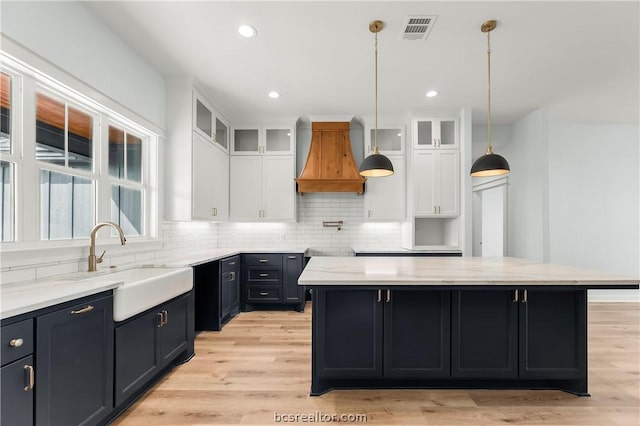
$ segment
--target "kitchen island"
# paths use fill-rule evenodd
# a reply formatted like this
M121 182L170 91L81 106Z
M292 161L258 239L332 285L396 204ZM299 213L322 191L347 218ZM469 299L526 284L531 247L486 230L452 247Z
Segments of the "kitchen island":
M383 388L482 388L505 389L556 389L587 396L587 289L638 289L639 278L614 276L588 270L511 258L401 257L312 257L299 279L299 284L313 289L312 340L312 376L311 395L319 395L334 389Z

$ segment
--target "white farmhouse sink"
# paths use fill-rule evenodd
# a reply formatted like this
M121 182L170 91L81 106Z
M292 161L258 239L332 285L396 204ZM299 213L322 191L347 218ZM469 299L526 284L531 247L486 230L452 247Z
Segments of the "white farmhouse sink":
M122 285L114 290L114 321L120 321L124 320L186 292L193 288L193 273L192 268L141 267L107 274L103 277L123 281Z

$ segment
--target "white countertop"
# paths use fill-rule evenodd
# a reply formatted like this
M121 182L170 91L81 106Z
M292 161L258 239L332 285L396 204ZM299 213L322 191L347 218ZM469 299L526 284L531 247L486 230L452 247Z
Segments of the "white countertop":
M456 286L470 285L503 286L525 285L529 286L548 285L603 286L613 288L624 286L638 286L640 278L616 276L594 271L560 265L546 264L515 258L447 257L312 257L298 280L299 285L315 286L322 285L383 285L387 286L398 285Z
M27 282L19 282L2 285L0 301L0 319L7 318L94 294L113 289L120 286L123 282L109 278L109 274L102 274L91 279L78 279L87 273L78 273Z
M394 253L409 254L434 253L434 254L443 253L462 253L462 250L413 250L405 248L400 247L382 248L371 249L359 247L353 247L352 249L354 253L371 253L382 254L389 253L396 254Z
M110 273L141 266L188 267L218 260L242 253L304 253L307 249L289 248L260 248L250 249L228 248L198 250L159 258L154 261L128 265L122 268L101 270L91 276L86 272L80 272L33 280L4 284L0 288L0 320L83 297L119 287L123 283L110 277Z

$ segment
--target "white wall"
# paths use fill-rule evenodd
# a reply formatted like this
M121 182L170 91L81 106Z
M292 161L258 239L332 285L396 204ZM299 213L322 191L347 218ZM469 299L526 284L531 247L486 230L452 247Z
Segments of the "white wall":
M595 269L615 274L634 276L640 276L640 135L637 125L564 124L552 122L550 126L549 184L550 254L551 262ZM638 297L636 292L626 292L631 296Z
M513 124L510 131L502 128L498 134L512 139L497 151L509 161L512 170L509 176L508 243L508 255L536 260L592 269L618 275L640 277L640 133L638 124L566 123L556 117L553 110L539 109ZM640 300L640 292L636 290L590 291L590 300ZM480 125L474 135L474 152L480 152L487 140L480 131L487 131Z
M548 126L547 113L546 109L538 109L513 124L511 135L511 142L501 148L500 154L504 156L510 164L511 172L509 176L508 201L508 231L507 255L543 262L548 260L547 249L548 233L547 192L546 188L548 169L547 162Z
M22 2L2 1L0 26L3 36L8 37L115 101L164 130L165 124L165 93L163 77L146 63L128 46L117 37L79 2Z

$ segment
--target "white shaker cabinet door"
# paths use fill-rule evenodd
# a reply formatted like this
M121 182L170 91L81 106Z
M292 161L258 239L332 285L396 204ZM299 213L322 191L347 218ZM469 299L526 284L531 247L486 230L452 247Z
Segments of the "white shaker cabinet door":
M198 133L193 132L193 138L192 179L192 215L194 219L214 220L214 194L213 187L216 185L212 167L215 160L216 148L208 141ZM184 191L189 191L186 187Z
M277 156L269 157L265 156L263 159L263 177L264 181L263 210L263 219L270 221L291 221L295 220L295 212L296 192L294 176L295 176L295 156Z
M392 162L394 170L394 174L386 177L368 178L365 184L365 220L390 220L403 221L405 218L405 160L403 156L393 156L389 155L388 157Z
M234 221L258 221L262 220L262 194L263 190L262 173L262 156L230 156L230 218Z

